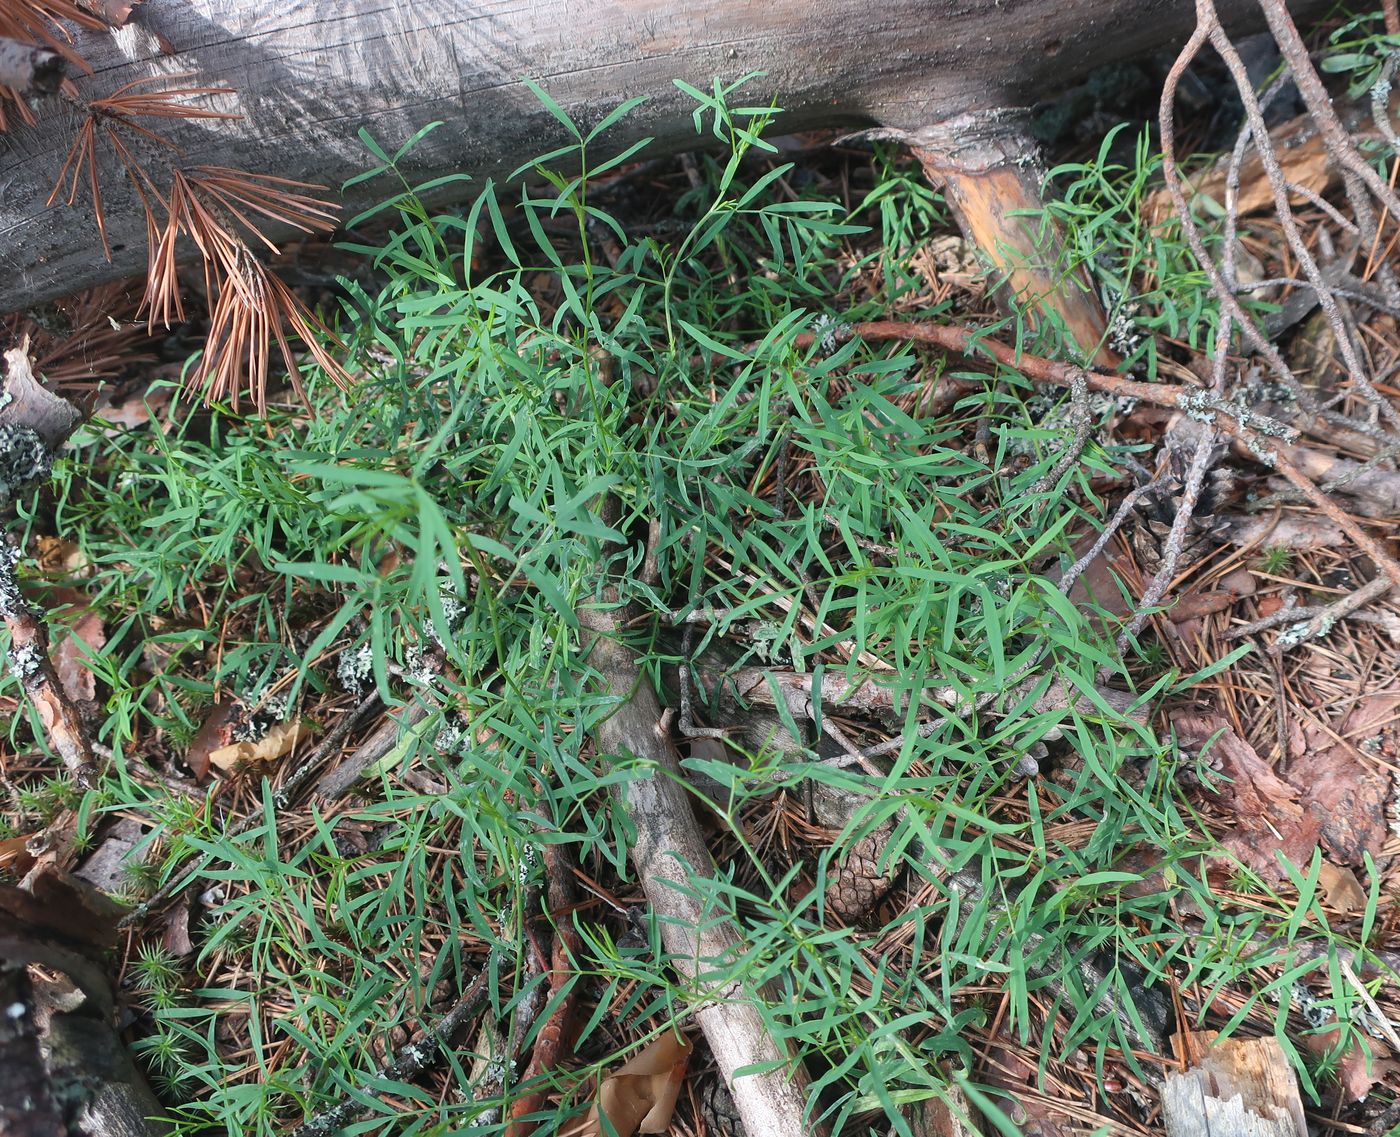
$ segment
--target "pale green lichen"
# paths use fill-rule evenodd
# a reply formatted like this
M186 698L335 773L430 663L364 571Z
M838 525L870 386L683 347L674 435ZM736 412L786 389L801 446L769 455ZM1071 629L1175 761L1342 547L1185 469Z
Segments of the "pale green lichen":
M337 664L336 674L341 687L352 695L362 696L373 686L372 673L372 664L373 656L371 644L365 643L341 652Z
M42 671L44 660L43 653L31 642L14 647L9 653L9 660L12 671L22 684L28 684Z
M52 471L53 453L32 427L0 422L0 505L8 500L23 487L33 482L47 479Z

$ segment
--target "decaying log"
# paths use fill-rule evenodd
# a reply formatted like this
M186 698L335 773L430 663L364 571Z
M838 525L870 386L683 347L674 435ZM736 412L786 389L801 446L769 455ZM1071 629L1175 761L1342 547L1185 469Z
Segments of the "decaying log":
M0 1135L19 1137L164 1137L171 1128L159 1119L165 1111L132 1061L117 1031L114 996L107 965L116 941L117 905L78 879L53 870L32 873L28 888L0 884L0 1106Z
M464 5L451 0L399 0L368 6L346 2L252 4L245 0L147 0L135 22L115 33L81 30L74 45L96 71L79 85L88 98L152 76L181 76L176 86L226 85L228 93L199 97L202 106L243 115L238 121L161 119L155 124L178 145L182 164L237 167L327 185L334 188L374 164L356 135L363 126L392 151L430 121L443 122L408 154L402 169L413 183L464 171L479 185L571 140L521 79L531 75L586 130L630 96L649 99L597 144L607 154L649 135L670 151L696 147L692 100L672 80L709 90L714 79L763 72L739 97L744 106L775 99L786 109L779 130L830 124L878 124L916 136L929 164L949 179L957 209L986 243L982 214L1035 197L1014 175L1023 144L1016 134L986 137L987 112L1019 105L1075 80L1094 66L1164 49L1184 38L1193 23L1192 5L1164 0L980 0L952 7L929 0L772 0L758 5L731 0L535 0ZM14 127L0 147L0 310L20 308L146 268L147 232L141 203L108 153L101 158L111 262L104 264L90 211L47 205L73 135L73 107L52 99L34 127ZM370 181L345 195L349 212L394 193L398 186ZM1253 0L1232 0L1219 6L1227 20L1259 22ZM988 146L1004 149L1006 162L984 165ZM1295 0L1294 11L1322 7L1316 0ZM441 191L465 196L473 188L457 183ZM274 240L289 233L269 224Z
M1187 1036L1194 1042L1200 1041L1198 1057L1186 1072L1168 1074L1162 1094L1167 1137L1195 1137L1205 1133L1217 1137L1306 1137L1308 1129L1296 1079L1278 1042L1274 1038L1214 1040L1213 1032Z

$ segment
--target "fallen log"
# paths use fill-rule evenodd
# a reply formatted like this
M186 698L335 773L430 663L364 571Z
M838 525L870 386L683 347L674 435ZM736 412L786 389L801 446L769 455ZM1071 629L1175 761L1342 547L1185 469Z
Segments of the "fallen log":
M965 230L995 265L1046 258L1012 212L1039 205L1039 175L1016 107L1101 65L1175 45L1193 26L1192 5L1160 0L980 0L954 7L925 0L774 0L759 5L727 0L608 0L587 4L557 0L462 5L448 0L262 5L242 0L148 0L121 30L78 29L73 50L94 68L78 85L81 101L69 95L36 102L37 121L0 137L0 311L18 309L146 269L148 233L140 196L99 136L98 162L110 256L106 261L92 211L48 204L78 124L73 106L159 76L177 87L223 87L188 101L238 118L146 119L179 148L168 153L148 142L132 150L183 165L230 167L338 187L373 164L356 134L363 127L392 150L433 120L443 122L405 157L404 173L414 183L465 172L479 185L571 140L562 125L522 80L530 75L585 130L633 95L649 100L609 132L603 146L610 153L648 135L670 151L695 147L694 102L672 80L709 90L713 78L765 73L744 89L745 104L779 101L785 131L839 123L879 125L908 140L933 175L942 178ZM1067 326L1087 348L1103 330L1096 300L1022 265L1010 283L1020 292L1056 295ZM350 188L343 204L352 213L386 195L381 182ZM1220 11L1238 24L1260 19L1251 0L1227 0ZM273 241L291 235L287 226L260 218ZM1295 0L1294 11L1322 7L1316 0ZM472 189L458 182L441 192L465 195Z

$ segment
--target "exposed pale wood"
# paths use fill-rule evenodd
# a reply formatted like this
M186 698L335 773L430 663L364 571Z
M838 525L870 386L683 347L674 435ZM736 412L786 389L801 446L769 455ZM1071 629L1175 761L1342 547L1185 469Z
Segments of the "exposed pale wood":
M1106 328L1103 309L1082 269L1065 278L1056 258L1061 246L1057 232L1039 233L1039 219L1029 215L1040 209L1043 169L1028 129L1027 112L999 109L963 115L923 129L912 140L913 149L932 178L943 183L946 199L965 235L980 251L1020 305L1034 313L1043 303L1056 311L1087 364L1111 370L1119 360L1106 345L1100 347Z
M1213 1031L1189 1036L1196 1055L1191 1068L1184 1073L1169 1073L1163 1088L1164 1117L1167 1137L1285 1137L1306 1137L1308 1131L1297 1082L1278 1042L1274 1038L1217 1040Z
M0 36L0 86L7 87L23 95L36 94L51 94L56 91L63 77L62 61L56 53Z
M752 71L766 71L743 95L749 105L775 97L790 111L781 124L786 130L821 123L880 123L912 133L968 112L1017 105L1076 78L1095 65L1165 48L1185 36L1193 20L1192 6L1175 0L976 0L953 6L938 0L770 0L523 0L386 0L369 6L342 0L255 5L248 0L148 0L134 24L115 32L83 31L76 46L96 67L81 89L93 96L150 76L189 73L179 86L226 84L229 94L203 97L205 106L243 114L241 122L162 120L190 163L224 164L333 186L373 164L355 134L364 126L392 150L431 120L445 123L422 141L405 162L409 179L422 180L453 172L498 178L567 140L563 129L520 79L533 76L587 129L629 96L647 96L649 101L599 144L604 153L651 134L671 150L694 146L693 102L672 84L676 78L707 89L716 75L731 80ZM103 177L114 262L102 265L91 211L46 206L72 135L73 111L66 103L41 108L38 126L16 128L0 146L0 310L22 307L145 267L146 237L143 214L109 158ZM397 188L382 182L355 187L346 200L351 212ZM1224 17L1259 19L1251 0L1220 3Z

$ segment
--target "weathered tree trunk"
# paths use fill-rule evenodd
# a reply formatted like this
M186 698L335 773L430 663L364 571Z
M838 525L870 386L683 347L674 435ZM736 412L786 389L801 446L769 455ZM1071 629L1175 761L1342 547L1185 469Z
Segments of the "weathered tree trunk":
M371 6L332 0L261 4L245 0L148 0L123 30L80 33L76 47L95 67L78 85L88 99L153 76L183 76L174 86L223 85L228 93L203 97L204 105L242 115L240 120L148 120L180 144L184 163L228 166L329 185L333 190L372 163L355 134L363 126L392 150L430 120L445 122L414 149L404 165L420 181L453 172L500 179L526 160L567 142L563 129L520 79L533 76L585 128L634 94L650 100L611 132L603 146L612 150L649 134L673 150L693 146L692 103L671 80L708 88L713 78L767 72L745 92L746 103L778 98L787 130L837 122L880 124L913 134L930 168L954 180L952 196L970 231L987 239L977 178L992 176L997 195L1015 187L1019 206L1034 200L1034 184L1015 140L989 168L985 130L969 152L964 126L1069 82L1095 65L1169 47L1189 30L1194 14L1186 0L797 0L513 0L392 0ZM111 154L104 154L102 183L113 259L106 264L90 210L47 205L73 134L74 112L65 102L51 99L35 126L0 136L0 310L15 309L144 269L147 253L145 216ZM386 194L384 184L367 184L345 195L351 211ZM1251 0L1224 0L1221 11L1240 20L1258 16Z
M0 1137L165 1137L171 1128L159 1119L164 1111L131 1059L117 1031L114 994L107 967L116 944L115 923L121 908L81 881L48 867L30 872L26 888L0 883Z

